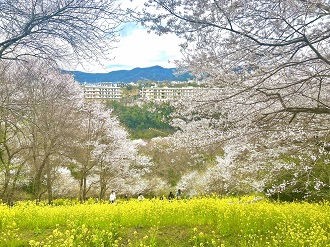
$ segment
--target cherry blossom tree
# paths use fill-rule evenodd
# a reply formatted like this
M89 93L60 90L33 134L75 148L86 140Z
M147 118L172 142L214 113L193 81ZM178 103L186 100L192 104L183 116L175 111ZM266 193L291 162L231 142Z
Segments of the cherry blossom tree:
M79 186L80 190L79 197L81 201L86 200L88 192L91 190L97 191L99 199L105 199L107 191L111 188L111 190L121 191L122 193L135 191L130 188L144 173L148 171L148 167L152 165L149 158L138 153L138 148L141 144L139 142L130 140L127 132L124 128L120 126L119 122L112 112L103 105L96 102L85 102L84 106L80 114L80 124L76 126L79 130L76 141L71 147L70 156L72 159L69 168L73 177L79 181Z
M173 136L153 138L141 149L143 153L147 154L152 159L153 165L150 169L150 171L145 177L148 181L149 185L144 192L148 194L161 195L167 195L170 190L175 191L179 189L183 190L185 194L193 195L204 192L206 187L198 186L197 179L193 181L189 179L189 185L185 185L187 184L185 177L192 177L191 174L197 175L194 178L202 179L200 174L204 174L206 169L215 165L217 155L223 154L222 148L218 146L199 147L195 147L188 145L189 141L185 142L184 140L188 140L189 138L186 133L182 132ZM195 189L197 185L200 189Z
M185 68L202 77L213 87L218 87L218 98L212 98L212 103L222 104L228 102L244 108L246 114L258 114L260 120L275 120L285 118L289 122L294 120L297 116L309 114L320 115L329 114L328 76L329 64L328 42L329 36L329 22L328 18L330 6L323 1L303 1L299 0L283 1L218 1L208 2L197 0L174 1L162 0L153 0L145 3L146 7L144 14L140 19L153 30L162 33L173 32L185 39L186 43L182 45L185 57L180 64ZM209 104L210 100L199 100L204 104ZM155 8L159 10L154 13L147 10Z
M120 128L118 121L109 121L108 128L107 129L103 137L98 140L94 143L94 149L92 153L92 159L95 160L96 164L93 170L93 173L97 182L98 180L99 188L99 199L105 199L106 192L110 187L110 189L118 191L118 188L115 188L114 184L114 180L119 178L121 174L123 174L125 169L127 169L126 154L124 148L128 143L127 135L126 131L122 128ZM110 120L111 113L108 111L109 120Z
M65 151L74 137L77 122L76 113L82 104L83 100L82 91L78 83L74 81L73 76L61 74L61 71L50 68L43 63L36 61L25 65L24 67L20 67L21 77L25 87L21 89L23 96L24 108L23 112L25 120L25 134L30 142L29 155L30 172L33 178L33 189L36 199L39 199L43 193L47 192L49 202L52 202L52 185L55 168L60 165L59 157L64 156ZM46 188L41 188L45 179Z
M72 76L63 74L58 70L49 67L44 63L32 59L29 63L23 62L17 62L1 63L3 70L1 82L1 137L1 170L4 175L1 179L3 183L2 198L6 197L9 202L13 194L23 180L26 185L31 179L31 191L38 200L43 193L47 192L49 202L52 202L52 185L57 168L65 158L59 159L60 156L65 157L64 153L74 133L76 117L74 115L81 104L83 100L82 91L79 85L74 81Z
M93 1L79 0L74 1L70 0L33 0L29 1L14 0L12 1L6 0L0 2L0 60L23 60L30 56L46 59L67 64L70 59L74 61L85 59L86 60L96 60L104 56L112 47L111 42L115 41L117 28L120 24L124 17L119 8L118 1L112 0Z
M85 200L88 192L91 188L99 193L99 197L104 199L107 191L110 187L133 193L145 187L147 183L139 183L142 176L147 173L152 165L148 157L139 153L139 146L143 145L143 142L130 140L126 131L120 125L116 117L102 104L85 102L81 86L71 76L53 68L42 62L33 59L29 63L19 62L1 63L4 67L1 76L0 111L0 177L1 199L5 199L9 204L15 192L17 196L19 188L23 192L31 193L38 202L47 195L48 201L52 203L54 191L57 196L78 192L81 200ZM80 189L66 190L59 181L66 177L68 182L67 186ZM76 179L78 186L72 184L73 179ZM69 196L77 196L78 194L72 194Z
M329 14L330 8L327 2L319 0L313 1L290 0L286 1L212 1L190 0L177 1L161 0L152 0L145 3L145 9L137 15L132 11L132 16L143 22L150 29L162 34L172 32L183 38L182 51L185 59L178 62L179 67L194 74L205 89L193 98L174 103L179 113L173 123L180 131L175 134L178 141L177 145L196 149L214 145L223 145L224 149L234 153L234 146L245 159L237 159L227 153L233 159L231 165L237 167L233 171L255 167L253 171L247 171L253 181L258 181L258 167L265 167L264 175L256 187L269 181L275 181L277 163L290 166L290 162L284 162L283 157L295 157L304 154L318 154L318 146L322 151L318 157L327 156L329 139L328 135L330 110L329 105ZM308 164L318 164L311 161L306 163L306 159L302 162L296 162L294 167L298 173ZM265 179L267 172L273 171L274 177ZM219 159L219 165L223 163L223 159Z
M85 102L81 111L79 115L80 124L76 126L79 134L76 140L69 151L69 155L72 159L71 165L69 166L72 176L79 181L79 199L82 201L86 200L87 193L92 185L88 183L88 177L91 176L92 170L96 163L96 162L93 158L92 154L98 141L103 138L104 139L108 137L106 131L108 126L106 126L108 117L107 113L101 110L101 105L89 103Z
M138 140L130 140L127 135L127 132L115 122L116 126L113 127L111 131L112 137L110 142L106 144L102 143L101 145L96 147L93 153L93 157L98 161L93 172L95 179L99 183L97 187L99 191L99 199L105 199L106 192L113 189L122 195L129 194L133 195L146 190L147 184L146 182L142 182L144 175L149 173L152 166L151 158L139 152L141 145L145 145Z
M20 90L24 84L20 83L20 77L11 70L6 69L9 67L2 64L1 68L0 91L0 101L1 99L0 108L0 170L1 174L0 179L1 189L0 198L6 201L10 204L15 190L18 186L22 176L22 174L25 170L25 164L27 160L23 157L23 153L25 153L28 146L27 146L24 134L22 130L22 126L20 123L22 119L18 113L21 108L22 99Z

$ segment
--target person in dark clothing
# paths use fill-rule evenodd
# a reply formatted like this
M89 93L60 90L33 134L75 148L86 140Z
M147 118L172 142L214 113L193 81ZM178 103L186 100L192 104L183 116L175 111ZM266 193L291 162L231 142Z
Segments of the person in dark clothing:
M175 198L174 194L171 192L170 192L168 196L168 199L171 200Z
M181 189L178 189L177 193L176 194L176 198L178 199L182 199L183 195Z

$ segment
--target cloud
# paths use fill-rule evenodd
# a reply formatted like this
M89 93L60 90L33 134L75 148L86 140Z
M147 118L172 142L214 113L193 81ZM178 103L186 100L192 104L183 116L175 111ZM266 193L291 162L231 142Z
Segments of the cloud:
M172 34L169 34L160 36L153 33L148 33L146 29L135 24L130 23L122 29L120 40L116 49L112 53L114 59L108 62L107 67L111 70L115 70L119 67L133 68L138 67L148 67L158 65L165 67L175 67L174 60L177 60L181 58L180 49L179 45L181 42L179 38Z
M90 72L97 72L102 73L116 70L129 69L137 67L148 67L158 65L168 68L175 67L174 60L181 60L180 45L183 41L173 34L168 34L160 36L154 33L149 33L145 28L138 24L129 22L121 25L119 33L120 35L118 43L112 44L115 48L109 52L108 59L100 61L98 63L87 61L83 65L79 65L72 70L76 70ZM119 0L123 7L130 8L141 8L146 0L136 0L132 1L128 0Z

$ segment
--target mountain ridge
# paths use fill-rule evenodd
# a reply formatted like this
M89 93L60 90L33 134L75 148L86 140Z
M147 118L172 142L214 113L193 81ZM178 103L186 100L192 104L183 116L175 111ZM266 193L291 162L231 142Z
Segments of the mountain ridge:
M193 78L189 73L185 73L180 75L176 75L177 70L174 68L164 68L160 66L156 65L151 67L141 68L137 67L130 70L119 70L113 71L106 73L92 73L77 71L65 71L74 75L75 80L81 83L98 83L103 82L120 83L118 82L125 83L136 82L140 80L144 81L148 80L161 82L164 81L186 81Z

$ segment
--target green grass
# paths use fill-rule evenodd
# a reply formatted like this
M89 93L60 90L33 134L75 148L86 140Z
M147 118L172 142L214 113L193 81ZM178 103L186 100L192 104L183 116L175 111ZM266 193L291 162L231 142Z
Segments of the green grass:
M114 204L102 203L87 203L83 204L73 203L64 200L51 206L47 205L36 205L30 202L21 202L10 208L5 205L0 205L0 246L126 246L239 246L276 246L280 247L284 246L330 246L330 210L328 203L274 203L263 200L256 202L252 202L253 197L245 197L239 201L235 198L220 199L215 197L206 197L187 200L172 201L148 200L140 201L134 200L118 202Z

